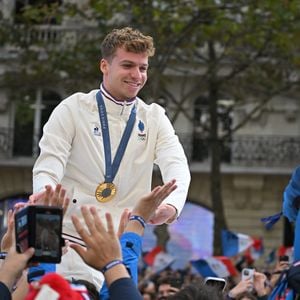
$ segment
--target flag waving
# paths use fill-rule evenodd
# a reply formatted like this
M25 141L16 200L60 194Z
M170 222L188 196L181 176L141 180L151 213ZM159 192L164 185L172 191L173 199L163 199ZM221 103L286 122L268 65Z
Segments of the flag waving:
M254 242L251 236L239 233L235 233L227 230L222 230L222 245L223 255L229 257L234 256L244 251L254 244Z
M195 260L191 261L192 266L204 277L210 277L208 276L224 278L223 277L233 276L237 275L237 271L230 259L228 257L220 256L213 256L215 257L210 257L203 259Z

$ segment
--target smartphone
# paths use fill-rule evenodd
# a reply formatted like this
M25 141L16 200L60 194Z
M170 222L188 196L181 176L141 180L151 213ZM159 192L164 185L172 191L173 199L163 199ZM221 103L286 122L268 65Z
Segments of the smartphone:
M62 208L58 207L40 206L27 206L15 214L16 250L21 253L30 247L35 247L35 252L30 261L35 262L58 263L61 261L62 249L62 240L61 236L62 232Z
M252 287L247 290L251 292L253 289L254 273L254 269L248 268L244 268L242 271L242 279L243 281L249 279L250 279L251 283L252 283Z
M215 287L220 291L224 291L226 287L227 283L225 279L217 277L207 277L204 279L204 283L207 285Z
M289 256L285 255L281 255L280 257L279 255L279 261L289 262Z

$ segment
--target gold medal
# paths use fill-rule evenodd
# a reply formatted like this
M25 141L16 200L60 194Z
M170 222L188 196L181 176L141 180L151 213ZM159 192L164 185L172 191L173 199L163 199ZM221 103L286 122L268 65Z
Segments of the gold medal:
M98 202L105 203L105 202L109 202L113 198L116 193L116 187L113 183L109 183L105 182L98 185L95 192L95 196Z

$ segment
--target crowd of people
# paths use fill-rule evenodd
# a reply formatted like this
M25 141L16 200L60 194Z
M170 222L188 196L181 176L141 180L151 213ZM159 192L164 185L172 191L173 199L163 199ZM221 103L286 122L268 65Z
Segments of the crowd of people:
M254 270L253 278L243 279L240 274L234 277L225 278L227 284L221 288L216 285L208 285L202 276L194 271L190 265L182 270L173 270L170 266L157 273L152 273L146 268L139 268L139 262L142 254L141 243L145 227L159 205L177 188L175 179L165 184L157 187L138 201L130 214L125 210L120 220L118 230L115 230L111 214L106 212L104 222L94 206L82 206L81 211L82 219L72 214L72 223L85 245L70 242L65 244L63 254L71 248L76 251L86 264L96 270L100 270L104 277L104 283L100 291L92 281L76 278L76 272L71 280L67 280L55 272L45 271L38 281L34 280L29 283L30 271L27 267L36 263L29 262L35 250L31 248L20 254L16 249L14 226L14 216L15 212L9 211L7 232L1 239L1 251L8 254L0 267L0 299L21 299L45 299L46 296L55 295L60 299L143 299L147 300L182 299L228 299L285 299L290 290L300 292L300 263L290 266L290 262L285 260L278 260L273 270ZM65 212L70 202L64 190L60 184L53 190L47 185L45 197L38 203L43 205L59 207ZM282 290L280 296L271 297L284 275L288 278L288 285ZM20 210L25 203L15 209Z
M252 278L226 278L224 287L212 285L189 267L183 270L164 269L154 275L145 268L139 268L142 252L142 238L147 224L170 224L178 219L186 201L190 180L189 168L183 149L163 108L154 103L148 105L137 96L147 81L148 59L154 55L155 50L152 37L143 35L140 31L127 27L114 30L107 35L101 45L102 58L99 65L104 78L100 88L87 94L77 93L62 101L54 110L44 128L44 132L40 142L40 154L33 168L33 192L27 203L18 204L8 214L7 231L1 241L2 262L0 270L0 299L99 299L103 300L168 299L193 299L197 300L232 299L283 299L290 291L298 292L297 264L291 266L279 261L271 273L255 270ZM15 238L14 223L14 214L28 205L59 206L63 214L62 237L64 241L60 263L42 263L30 261L36 251L32 246L20 254ZM163 183L151 190L153 164L159 165Z

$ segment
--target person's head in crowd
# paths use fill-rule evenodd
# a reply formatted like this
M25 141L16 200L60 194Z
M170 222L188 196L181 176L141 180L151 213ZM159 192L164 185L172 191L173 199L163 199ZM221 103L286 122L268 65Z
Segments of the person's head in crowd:
M219 300L224 299L224 297L222 293L215 288L211 286L206 285L202 282L201 284L191 284L183 288L175 294L164 299L171 300Z
M155 300L156 298L156 294L145 292L142 293L143 300Z
M173 295L179 291L182 287L183 282L182 281L181 279L176 276L167 276L159 279L157 285L158 287L157 292L158 300L162 300L169 299L166 297Z
M156 295L156 287L154 282L150 280L147 280L143 282L139 287L139 289L142 295L149 295L149 297L152 297L152 295Z
M235 300L255 300L258 298L254 296L251 292L246 291L244 292L243 292L236 297Z

